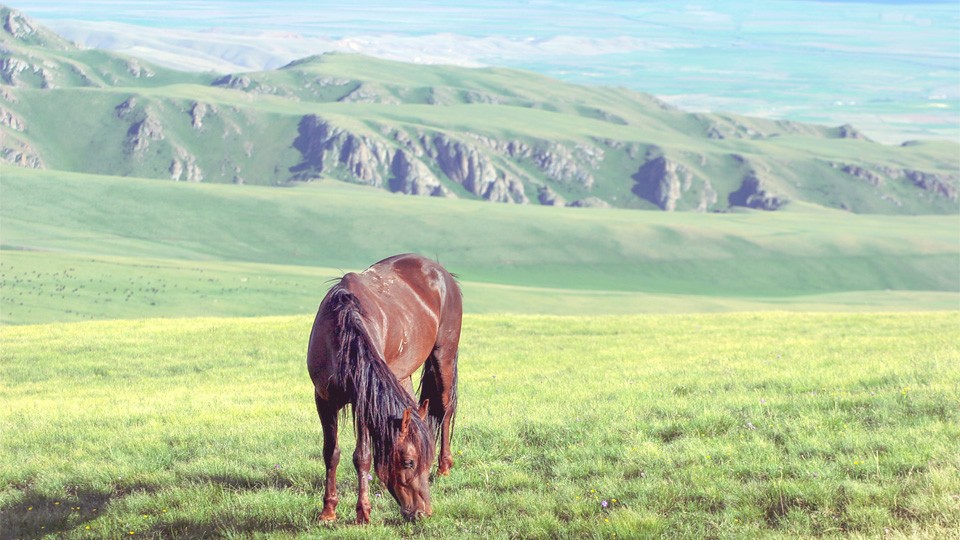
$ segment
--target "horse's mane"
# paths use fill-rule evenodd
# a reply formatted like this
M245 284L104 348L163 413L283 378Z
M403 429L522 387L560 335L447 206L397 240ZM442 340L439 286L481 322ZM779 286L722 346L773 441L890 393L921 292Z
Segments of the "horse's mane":
M430 467L433 460L435 440L423 421L416 412L416 403L400 385L372 344L362 318L363 311L356 296L343 287L336 287L331 291L327 301L330 313L335 315L336 333L339 339L338 350L339 360L336 385L347 394L348 401L352 404L355 431L362 421L368 428L372 443L373 457L378 467L392 467L389 457L398 433L399 420L407 408L414 407L410 427L414 433L419 456L417 474Z

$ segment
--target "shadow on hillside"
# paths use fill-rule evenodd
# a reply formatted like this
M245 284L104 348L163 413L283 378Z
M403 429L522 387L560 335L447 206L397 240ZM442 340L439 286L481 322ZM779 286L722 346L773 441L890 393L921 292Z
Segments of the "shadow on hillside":
M272 474L265 478L253 478L236 475L218 474L195 474L184 477L188 481L200 484L216 484L230 490L239 491L244 491L270 489L287 489L291 488L295 485L293 481L278 474L276 475Z
M156 492L158 487L146 484L135 484L116 489L110 493L80 488L72 489L69 495L52 497L27 488L22 499L16 503L0 506L0 540L25 539L41 538L50 535L59 536L99 517L113 501L134 494Z

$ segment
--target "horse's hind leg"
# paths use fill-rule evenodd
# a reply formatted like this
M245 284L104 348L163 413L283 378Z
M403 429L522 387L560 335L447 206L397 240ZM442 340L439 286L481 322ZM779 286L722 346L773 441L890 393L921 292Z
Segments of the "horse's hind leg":
M338 444L337 421L337 409L329 403L321 399L319 395L315 395L317 410L321 421L323 433L323 455L326 468L326 479L323 509L320 516L321 521L332 521L336 519L336 508L338 501L336 486L336 470L339 463L340 453Z
M366 426L360 421L357 425L356 447L353 456L353 460L358 476L358 499L356 509L357 516L356 521L359 524L367 524L370 520L370 513L371 505L369 499L369 485L371 464L372 458L371 453L369 432Z
M440 450L438 458L438 469L437 474L443 476L448 475L453 463L450 441L457 404L457 349L453 348L436 348L426 362L420 399L421 403L430 398L429 412L433 426L438 427L440 441Z

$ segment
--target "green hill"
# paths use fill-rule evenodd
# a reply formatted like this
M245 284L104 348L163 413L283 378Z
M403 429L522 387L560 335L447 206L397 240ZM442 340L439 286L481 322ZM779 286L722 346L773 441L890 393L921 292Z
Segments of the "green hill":
M460 200L406 197L331 181L285 188L196 184L12 169L4 171L0 204L4 222L0 232L0 322L9 323L165 316L296 314L312 312L333 278L397 252L416 251L436 258L459 275L466 292L467 311L576 314L775 309L954 309L958 308L960 253L955 216L863 216L798 204L788 211L711 214L638 212L629 210L525 207Z
M622 89L577 86L522 71L411 65L340 53L308 58L271 72L226 75L179 73L115 54L78 49L6 7L1 9L4 60L0 76L0 130L4 131L0 159L17 166L98 174L192 181L282 185L331 178L401 193L548 205L607 206L642 209L725 211L736 206L775 210L790 204L808 203L862 213L907 214L956 213L960 147L952 143L929 142L890 147L866 140L851 126L833 128L720 114L689 114L672 108L650 96Z

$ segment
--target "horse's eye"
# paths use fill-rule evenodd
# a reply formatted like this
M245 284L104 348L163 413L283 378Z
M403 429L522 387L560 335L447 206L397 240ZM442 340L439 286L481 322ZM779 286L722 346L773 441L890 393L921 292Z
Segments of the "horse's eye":
M402 467L405 469L413 469L415 466L415 462L412 460L404 460L402 463Z

